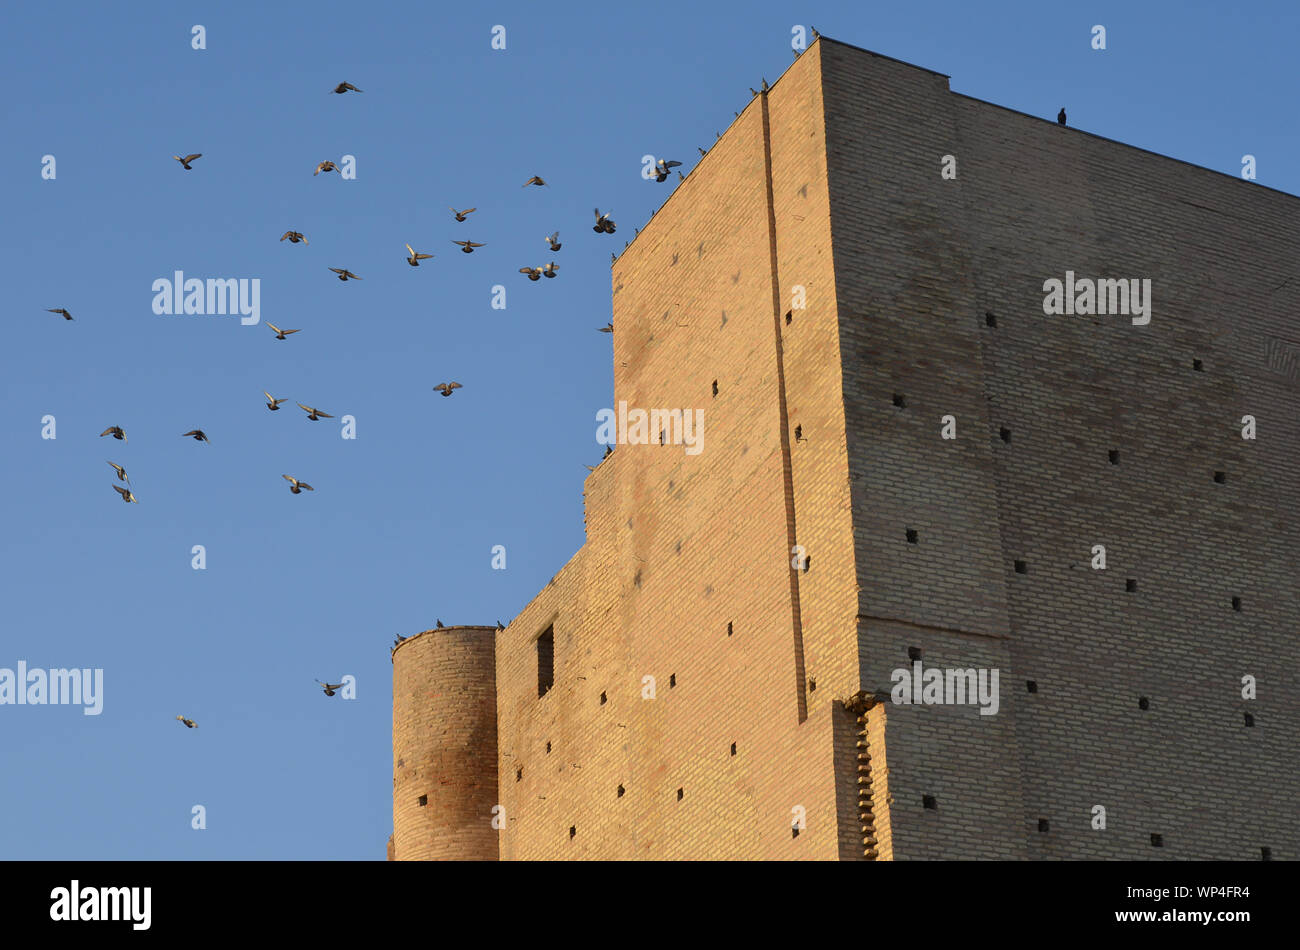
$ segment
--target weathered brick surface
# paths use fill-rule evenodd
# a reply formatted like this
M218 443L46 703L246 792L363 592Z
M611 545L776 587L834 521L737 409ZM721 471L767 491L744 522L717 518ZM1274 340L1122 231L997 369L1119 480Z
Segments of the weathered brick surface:
M487 636L435 653L437 630L399 648L395 663L395 739L431 758L462 750L452 767L476 796L459 813L475 832L424 822L408 801L420 779L395 769L395 857L467 854L503 858L863 858L859 788L869 787L879 858L1230 857L1299 857L1297 734L1299 488L1293 472L1300 426L1294 380L1278 369L1280 341L1300 339L1300 200L949 92L946 77L822 39L746 109L613 265L615 407L704 409L704 451L688 456L679 445L621 445L586 481L587 543L495 640L495 670L483 668ZM859 722L838 702L859 691L886 692L914 646L927 667L998 668L1001 710L983 717L976 707L877 705ZM488 729L482 692L437 742L428 741L417 691L461 683L471 665L495 691L495 770L506 826L486 844L491 795L465 738ZM1042 281L1072 270L1085 277L1151 277L1155 302L1150 326L1133 327L1127 317L1044 317ZM538 698L536 637L554 626L555 687ZM1248 412L1260 419L1260 440L1242 441L1238 421ZM1258 676L1260 699L1242 702L1239 679ZM1108 570L1090 570L1090 547L1107 545ZM793 544L810 554L808 571L791 570ZM958 180L940 178L942 156L956 156ZM957 440L939 438L944 415L956 417ZM1107 830L1089 827L1096 804L1107 808ZM808 827L792 836L794 808L802 805ZM404 665L413 646L428 651L428 663Z

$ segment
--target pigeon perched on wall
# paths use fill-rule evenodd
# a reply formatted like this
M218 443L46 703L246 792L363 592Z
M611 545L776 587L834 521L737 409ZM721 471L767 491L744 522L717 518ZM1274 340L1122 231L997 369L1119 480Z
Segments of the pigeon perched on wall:
M1064 126L1067 122L1066 112L1063 106L1058 113L1057 120L1058 124Z

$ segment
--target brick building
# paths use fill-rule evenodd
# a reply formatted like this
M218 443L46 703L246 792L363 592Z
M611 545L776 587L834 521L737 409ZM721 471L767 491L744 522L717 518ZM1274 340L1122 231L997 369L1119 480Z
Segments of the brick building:
M505 630L469 627L428 630L394 648L394 858L556 859L1297 858L1300 854L1300 478L1300 399L1300 198L951 92L945 76L822 38L750 104L613 265L615 405L703 409L702 452L671 444L621 444L585 481L587 542ZM999 709L890 702L894 669L999 670ZM1045 280L1149 278L1150 322L1123 314L1045 315Z

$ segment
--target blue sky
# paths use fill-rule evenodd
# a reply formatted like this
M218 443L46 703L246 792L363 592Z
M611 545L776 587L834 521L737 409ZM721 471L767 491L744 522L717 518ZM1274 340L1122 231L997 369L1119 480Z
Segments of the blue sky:
M391 824L391 660L392 637L446 624L508 622L583 543L583 464L599 461L594 412L613 403L611 337L594 331L611 319L609 258L675 187L641 179L643 154L694 163L760 83L788 67L793 24L952 76L952 90L1049 119L1065 104L1072 126L1233 175L1254 153L1261 185L1300 194L1293 58L1300 8L1283 2L1234 7L1205 3L900 3L526 4L316 3L5 4L1 246L5 263L8 341L0 357L2 666L103 668L103 714L85 717L77 706L0 706L0 859L382 859ZM180 270L190 277L260 278L262 321L302 330L285 341L230 316L155 316L152 282ZM358 699L324 698L312 680L356 676ZM320 160L356 156L356 180L310 173ZM139 505L120 500L108 459L126 466ZM617 236L593 234L591 207L613 208ZM516 271L556 260L560 277L531 283ZM413 269L404 262L406 242L437 257ZM316 492L291 496L283 472L312 483ZM1107 26L1108 50L1090 50L1090 27ZM310 423L292 399L336 416ZM507 546L507 570L490 569L494 544ZM307 233L308 247L276 240L288 228ZM193 804L207 809L207 830L190 829ZM490 308L493 284L507 287L507 309ZM493 25L506 26L506 50L489 48ZM488 245L467 256L449 241L468 238ZM552 255L541 239L558 227L564 249ZM109 424L125 427L128 443L97 436ZM478 208L465 224L453 222L447 206ZM450 399L431 391L444 379L464 384ZM329 267L348 267L364 280L340 284ZM191 569L191 548L206 546L207 570ZM206 27L206 50L191 49L192 25ZM355 417L357 439L340 438L342 415ZM56 417L57 439L41 438L44 415ZM170 156L202 152L188 173ZM273 414L261 390L291 399ZM56 158L56 179L40 177L45 154ZM365 92L330 95L346 79ZM202 427L211 444L180 438ZM551 187L520 187L536 173Z

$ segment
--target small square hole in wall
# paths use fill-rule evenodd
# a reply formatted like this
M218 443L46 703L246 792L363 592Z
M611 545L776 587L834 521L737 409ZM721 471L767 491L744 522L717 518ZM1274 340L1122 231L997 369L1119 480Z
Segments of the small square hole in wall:
M428 799L427 795L421 795L418 799L418 806L427 806Z
M1009 443L1011 440L1011 430L1005 427L1001 427L999 435L1004 443Z
M893 405L900 408L906 408L906 400L903 394L894 393L892 398L893 400Z
M995 328L997 324L996 316L991 312L985 312L985 318L986 326Z
M1137 583L1136 579L1128 578L1130 579L1126 579L1126 592L1137 592Z
M730 746L730 755L734 757L737 753L737 745L734 741Z
M792 320L792 309L785 314L785 321L787 325L791 324Z
M1193 359L1193 369L1196 371L1203 371L1203 364L1202 360L1198 359Z
M1027 691L1029 693L1034 694L1038 692L1038 689L1036 681L1026 681Z
M931 795L923 795L923 808L931 810L937 810L937 801L935 797Z
M550 741L547 741L546 746L546 752L548 755L551 751L552 746Z
M727 636L729 637L733 635L733 623L729 621L727 624Z
M569 830L569 836L572 840L576 835L576 826L571 826Z
M803 563L803 573L807 574L810 568L811 560L811 555L805 555Z
M670 674L670 688L676 687L676 678L675 674Z
M922 659L923 653L922 648L913 646L908 648L908 656L909 660L914 662Z
M1242 608L1242 599L1235 595L1231 600L1232 609L1237 612L1241 612Z
M1016 560L1014 563L1014 569L1016 573L1023 574L1027 574L1027 562L1023 560Z
M1221 484L1226 482L1226 473L1223 471L1215 471L1213 478L1215 482Z
M1253 714L1249 713L1244 713L1244 725L1247 727L1254 727L1255 721Z
M620 784L617 788L617 797L622 798L625 793L625 787Z
M799 837L800 829L796 826L792 826L791 831L792 829L792 839Z
M914 544L918 544L918 532L914 529L906 529L906 539L908 543Z
M1150 705L1149 700L1147 697L1144 696L1139 698L1139 709L1144 711L1148 710Z
M712 381L712 394L715 398L718 395L719 389L717 380Z
M1161 834L1155 833L1150 834L1151 845L1154 847L1163 847L1163 838Z
M607 692L602 692L600 696L600 704L603 705L607 703Z
M522 780L522 768L517 768L516 773L516 781L518 782Z
M1118 450L1109 450L1108 456L1110 464L1115 465L1119 465L1119 454Z
M1049 820L1045 819L1038 819L1038 831L1041 833L1045 833L1049 832L1050 828Z
M802 441L802 429L801 425L796 425L795 430L795 441Z
M1271 847L1261 847L1261 860L1267 861L1272 859Z
M684 796L684 788L679 788L676 793L676 797L678 801L682 800Z
M815 679L809 677L808 684L808 688L809 692L815 691L817 687Z

